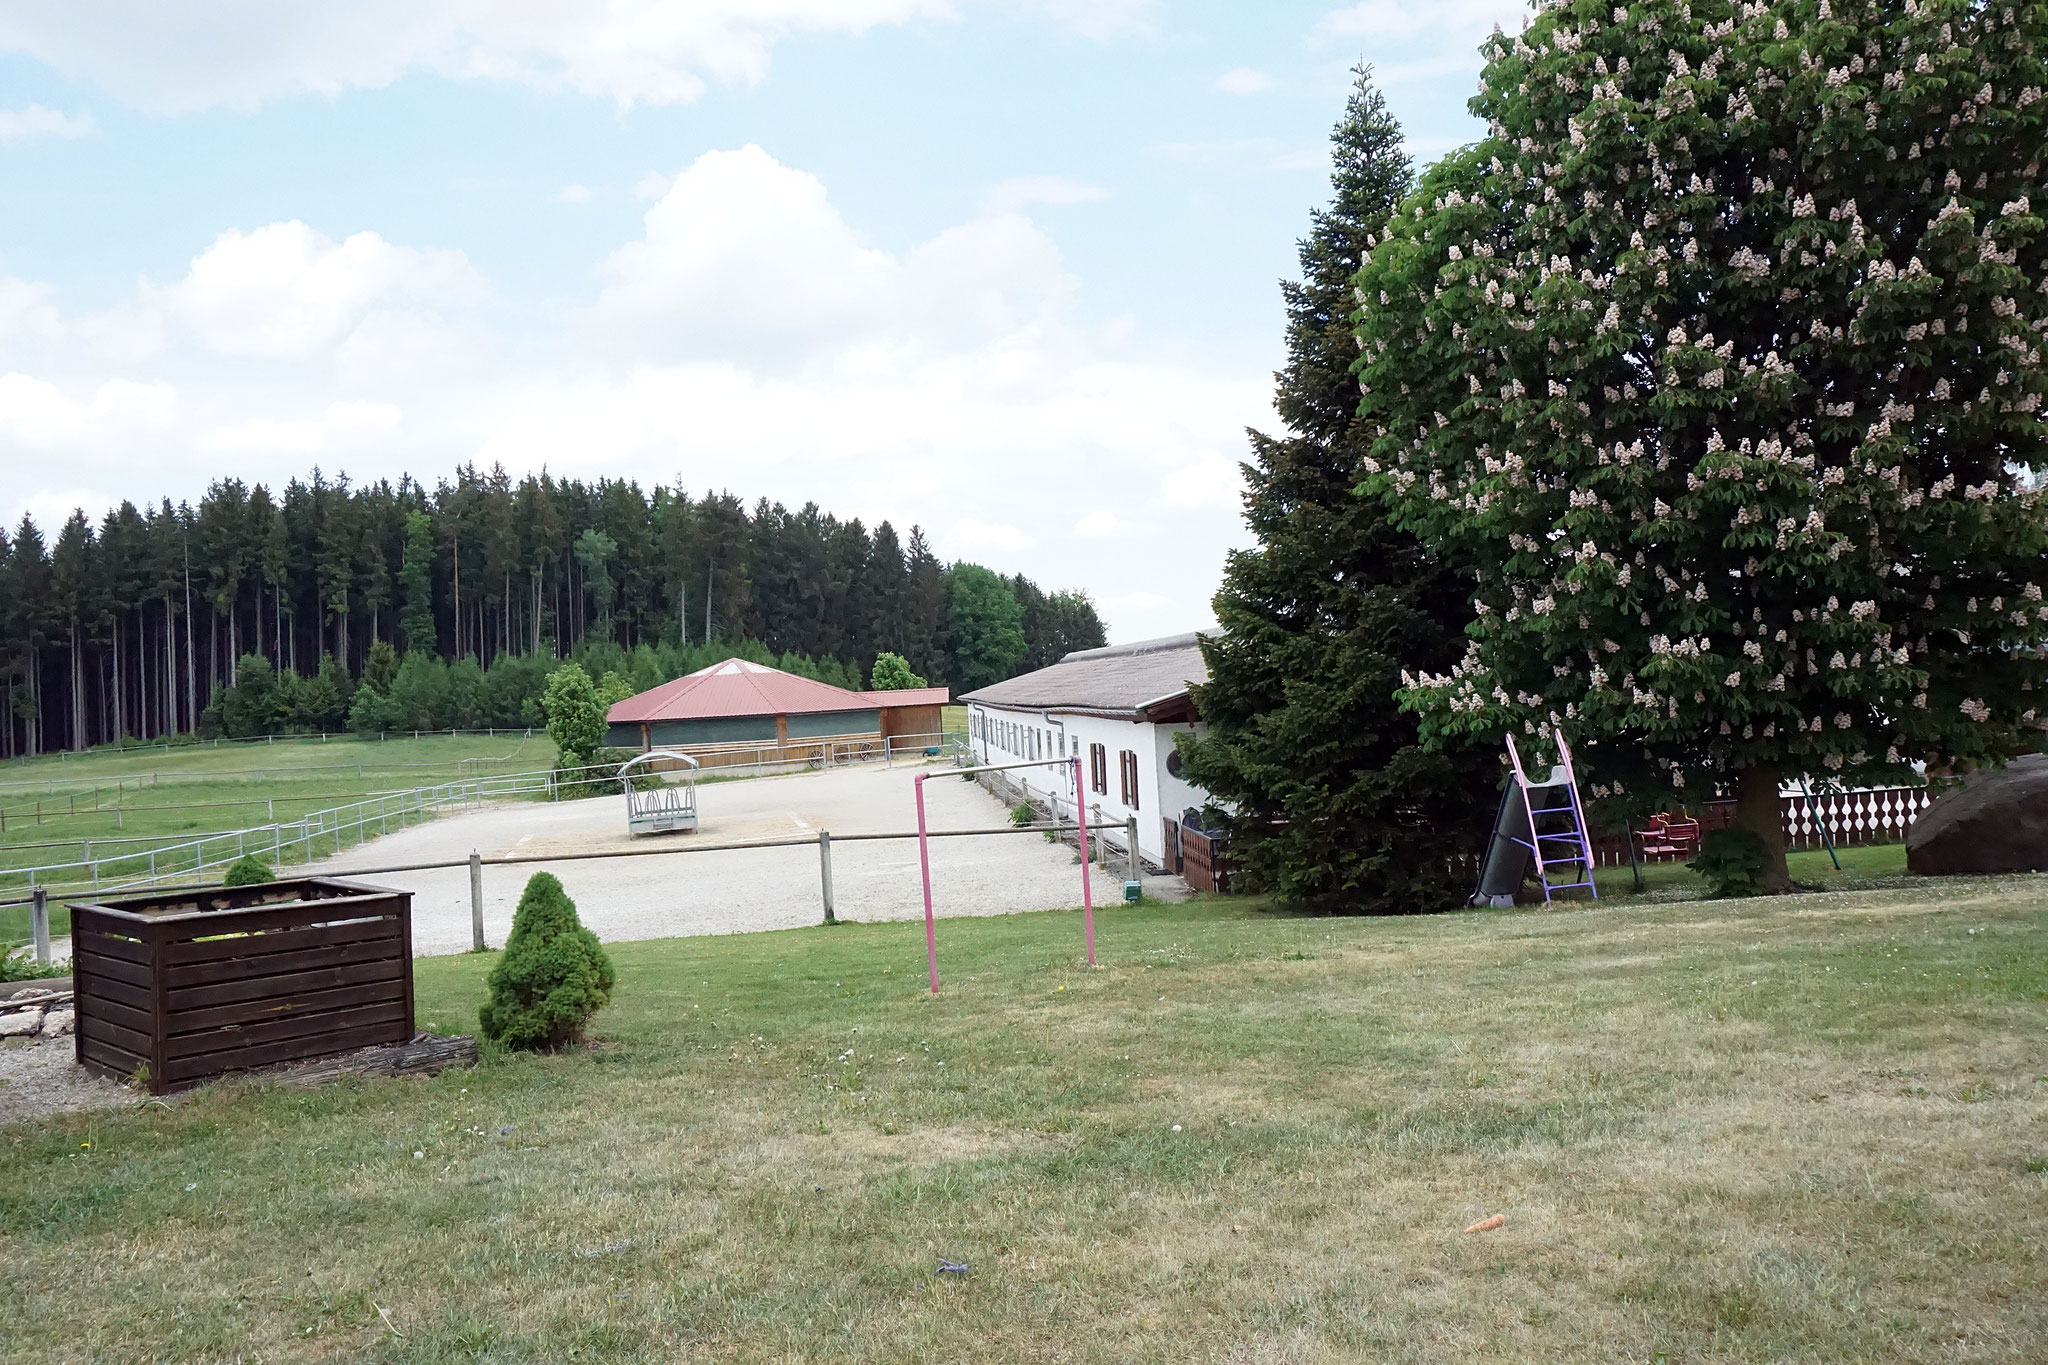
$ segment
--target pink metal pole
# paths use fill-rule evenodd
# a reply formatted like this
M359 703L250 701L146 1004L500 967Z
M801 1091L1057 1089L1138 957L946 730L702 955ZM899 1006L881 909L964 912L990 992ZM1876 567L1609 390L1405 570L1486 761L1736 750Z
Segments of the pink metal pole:
M924 788L926 774L921 772L914 779L915 794L928 956L928 968L931 993L937 994L939 990L931 881L929 865Z
M1085 797L1080 756L1076 756L1072 761L1076 796L1078 842L1082 868L1084 915L1087 960L1090 966L1095 964L1094 936L1092 914L1092 895L1089 868L1088 833Z

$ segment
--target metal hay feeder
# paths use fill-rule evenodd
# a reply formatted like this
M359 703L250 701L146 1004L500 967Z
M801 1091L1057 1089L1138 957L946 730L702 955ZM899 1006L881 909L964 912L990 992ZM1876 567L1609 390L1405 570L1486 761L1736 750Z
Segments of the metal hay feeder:
M695 757L674 750L651 749L626 761L616 772L626 795L629 835L697 831L696 775L701 765ZM651 766L656 759L687 766L681 782L662 781L663 772ZM643 769L638 775L633 771L637 766Z

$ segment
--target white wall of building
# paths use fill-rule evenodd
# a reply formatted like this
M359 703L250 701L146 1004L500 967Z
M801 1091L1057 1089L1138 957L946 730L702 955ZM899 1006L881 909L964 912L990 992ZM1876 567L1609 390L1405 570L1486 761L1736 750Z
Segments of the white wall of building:
M1202 805L1207 795L1168 771L1176 733L1203 732L1201 724L1166 724L1011 708L975 703L969 706L969 735L978 761L992 763L1081 758L1081 773L1090 821L1120 826L1136 815L1140 852L1155 863L1163 861L1164 819L1178 819L1185 807ZM1072 781L1067 771L1051 768L1012 771L1007 776L1036 795L1056 799L1071 819ZM1135 808L1123 802L1118 759L1126 751L1137 756L1138 793ZM1091 745L1103 745L1105 792L1092 787L1089 754Z

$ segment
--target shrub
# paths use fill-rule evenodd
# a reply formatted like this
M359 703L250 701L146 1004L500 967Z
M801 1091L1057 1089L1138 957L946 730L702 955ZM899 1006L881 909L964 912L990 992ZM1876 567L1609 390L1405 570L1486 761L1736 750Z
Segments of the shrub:
M1686 865L1709 883L1712 895L1717 898L1742 897L1760 894L1763 890L1767 855L1762 839L1750 830L1725 828L1710 832L1702 838L1697 855Z
M268 883L275 880L275 875L268 864L254 854L242 856L226 870L221 883L224 887L236 887Z
M1012 825L1020 828L1031 825L1035 819L1035 811L1028 799L1017 803L1009 812L1009 818Z
M48 963L38 963L32 955L20 954L0 954L0 984L52 978L70 975L71 964L69 959L54 960Z
M615 978L613 966L593 933L580 924L574 904L554 875L543 872L533 875L522 894L503 956L488 977L489 998L480 1011L480 1027L485 1038L518 1048L552 1049L577 1040L589 1018L608 1003Z

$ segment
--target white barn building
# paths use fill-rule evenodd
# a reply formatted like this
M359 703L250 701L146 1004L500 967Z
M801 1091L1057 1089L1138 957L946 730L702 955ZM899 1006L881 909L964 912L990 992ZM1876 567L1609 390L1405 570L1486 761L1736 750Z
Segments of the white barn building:
M978 761L992 763L1080 758L1090 821L1119 825L1136 816L1140 853L1154 864L1165 864L1166 823L1210 800L1205 792L1183 779L1174 736L1205 731L1190 699L1189 687L1208 679L1195 633L1070 653L1051 666L964 695L970 740ZM1008 774L1035 794L1071 796L1071 781L1049 769Z

